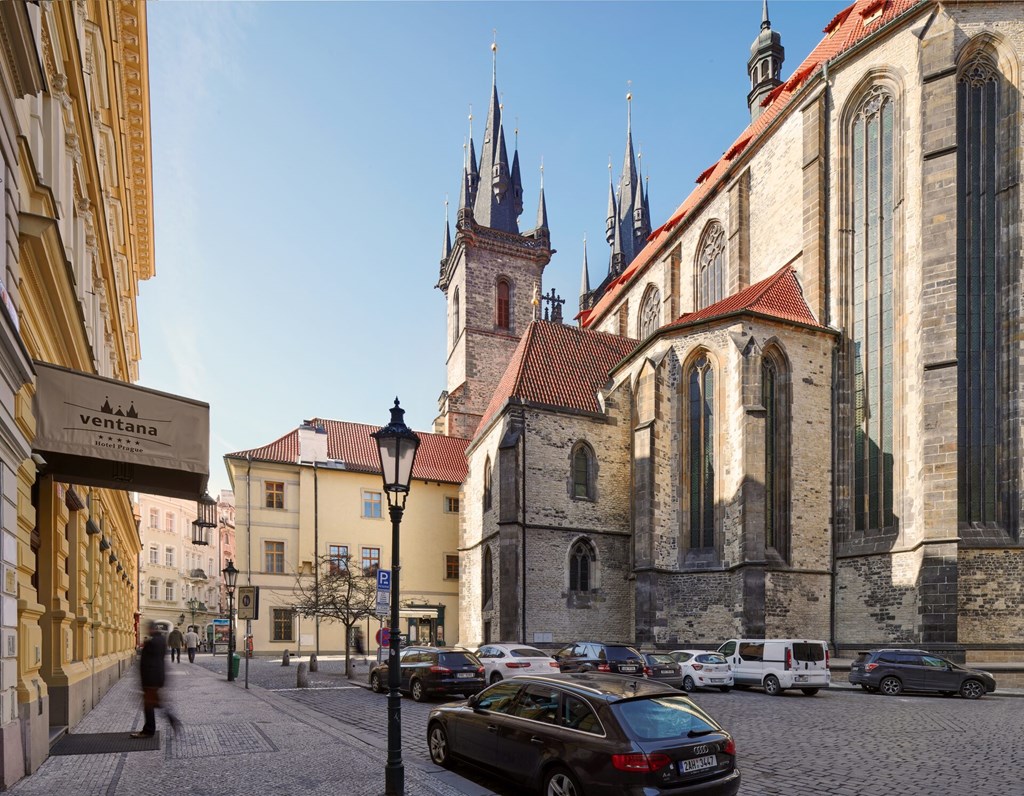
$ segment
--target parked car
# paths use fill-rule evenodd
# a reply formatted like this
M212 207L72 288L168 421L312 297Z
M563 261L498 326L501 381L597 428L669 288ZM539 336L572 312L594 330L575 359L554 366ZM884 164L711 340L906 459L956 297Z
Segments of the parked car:
M485 668L485 678L488 683L493 683L508 677L530 673L550 673L559 671L559 664L551 655L535 648L514 642L483 644L475 654Z
M677 688L681 688L683 684L683 676L680 665L667 653L659 653L641 652L644 663L644 674L646 678Z
M733 796L739 790L741 776L736 764L736 748L732 736L681 692L659 683L590 672L584 673L520 676L493 685L468 700L438 707L429 712L427 740L432 761L449 767L458 759L491 769L547 796L654 796L671 794Z
M727 660L732 671L736 687L762 686L768 695L780 695L787 689L798 687L806 696L812 696L830 685L829 654L827 642L818 640L784 639L731 639L720 646L718 650Z
M864 689L894 696L906 691L930 691L948 695L958 694L967 699L975 699L996 690L996 681L989 672L967 668L925 651L910 649L877 649L861 653L851 665L848 682L861 685Z
M415 701L422 701L432 695L469 695L478 692L486 683L484 676L484 667L472 652L463 649L410 646L399 652L400 680L399 691L410 694ZM370 688L377 693L383 693L388 689L389 667L386 661L372 668L369 674Z
M716 687L724 692L728 692L734 684L734 677L729 664L723 655L717 652L702 650L680 650L669 653L672 658L680 664L682 677L682 688L689 693L699 687Z
M621 674L636 677L644 677L643 669L644 663L641 654L634 648L625 644L594 642L578 642L561 649L553 655L558 662L561 672L585 672L592 671Z

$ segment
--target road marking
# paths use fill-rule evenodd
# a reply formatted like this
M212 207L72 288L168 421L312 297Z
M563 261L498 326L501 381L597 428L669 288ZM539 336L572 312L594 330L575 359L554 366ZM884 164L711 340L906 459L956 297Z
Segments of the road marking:
M312 686L307 688L291 688L265 689L265 690L274 692L289 691L336 690L366 690L359 686L326 687L316 687Z

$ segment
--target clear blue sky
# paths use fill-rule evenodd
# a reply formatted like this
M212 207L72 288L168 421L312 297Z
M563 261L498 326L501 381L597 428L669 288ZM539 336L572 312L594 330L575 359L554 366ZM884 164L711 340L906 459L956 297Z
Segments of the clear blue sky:
M643 172L650 175L651 221L657 228L691 191L696 177L728 148L748 122L746 61L761 20L761 0L698 2L347 2L204 3L167 1L148 4L157 276L140 286L141 384L209 402L211 409L211 492L227 486L223 454L265 444L314 416L382 425L397 394L412 428L429 431L445 381L445 304L437 283L447 193L454 223L470 103L478 152L490 93L492 29L498 32L497 74L510 150L517 119L525 202L520 228L534 227L542 157L554 257L545 272L544 288L562 294L568 319L576 315L585 232L593 285L607 272L608 250L603 239L610 155L617 184L625 144L626 92L631 89L634 143L643 150ZM769 0L770 18L786 49L784 80L822 37L822 28L849 2Z

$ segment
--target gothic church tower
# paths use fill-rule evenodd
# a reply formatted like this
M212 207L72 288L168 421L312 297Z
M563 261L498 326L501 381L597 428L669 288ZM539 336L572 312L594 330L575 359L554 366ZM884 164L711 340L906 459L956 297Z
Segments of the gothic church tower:
M748 73L751 84L751 90L748 94L748 105L751 116L751 121L755 121L761 114L763 110L761 103L769 93L781 84L781 69L785 52L779 32L772 30L768 14L768 0L763 0L761 30L751 46L751 53L748 62Z
M491 99L478 163L471 132L463 171L454 245L446 222L438 288L444 292L447 305L447 388L439 398L439 414L434 423L434 432L466 438L472 437L527 326L536 318L537 299L542 293L542 273L552 254L542 185L535 229L520 233L518 219L524 208L518 150L509 162L496 81L496 45L491 45L494 56Z

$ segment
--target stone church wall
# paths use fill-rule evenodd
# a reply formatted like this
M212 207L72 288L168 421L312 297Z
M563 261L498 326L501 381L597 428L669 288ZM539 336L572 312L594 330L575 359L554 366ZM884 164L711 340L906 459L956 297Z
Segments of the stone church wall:
M862 649L867 645L888 644L915 644L918 621L917 587L922 561L922 553L919 549L909 552L841 559L837 561L836 604L837 645L841 648Z
M742 608L738 596L742 594L741 575L737 570L696 573L661 574L659 578L658 601L656 608L662 624L653 629L655 644L660 648L716 648L719 644L740 632Z
M1020 644L1024 636L1024 549L987 549L967 550L961 549L959 553L958 634L960 643L972 645Z
M826 640L830 639L831 595L831 576L827 573L786 572L777 570L766 573L765 622L765 636L773 638L790 638L794 637Z

